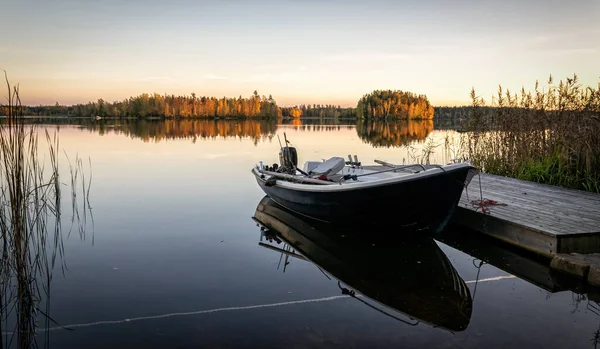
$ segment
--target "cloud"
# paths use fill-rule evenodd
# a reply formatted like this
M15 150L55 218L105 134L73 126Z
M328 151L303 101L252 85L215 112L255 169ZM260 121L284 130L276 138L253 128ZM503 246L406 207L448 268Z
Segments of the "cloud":
M559 54L570 55L592 54L599 52L599 50L595 48L573 48L571 49L558 49L553 52L555 52Z
M567 33L557 34L550 36L535 36L524 42L526 48L530 50L547 53L566 55L577 55L594 54L600 52L600 46L595 38L597 37L598 33L591 34L588 32L569 32Z
M536 36L531 39L531 41L534 43L546 43L552 40L551 39L551 38L547 36Z
M389 61L405 59L409 57L409 55L402 53L396 53L374 52L356 52L352 53L347 53L325 56L321 58L326 61L339 62L358 62L381 61Z

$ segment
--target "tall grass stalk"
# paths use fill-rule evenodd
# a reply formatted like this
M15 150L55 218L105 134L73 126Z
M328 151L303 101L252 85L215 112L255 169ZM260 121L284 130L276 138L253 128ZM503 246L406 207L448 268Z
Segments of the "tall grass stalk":
M492 102L493 108L484 108L485 102L472 90L471 95L473 110L464 126L466 131L463 146L463 153L485 172L533 181L596 192L600 192L600 83L595 87L582 87L575 75L555 85L551 76L545 88L541 88L537 82L534 91L527 92L523 87L518 94L514 94L500 86Z
M59 176L59 139L57 133L51 134L45 130L45 142L39 143L38 132L35 125L26 125L23 119L18 87L11 87L5 72L5 78L8 91L7 104L2 107L7 117L0 121L0 314L0 349L13 347L22 348L38 347L40 343L49 344L49 332L45 332L45 339L41 342L36 335L39 326L49 326L50 288L54 268L58 261L63 271L65 267L63 239L61 222L63 213L61 205L62 188L67 186L71 191L73 222L83 237L85 231L86 217L90 214L88 201L89 183L77 183L82 167L79 158L71 174L70 187L62 183ZM85 203L81 213L76 199L79 190Z

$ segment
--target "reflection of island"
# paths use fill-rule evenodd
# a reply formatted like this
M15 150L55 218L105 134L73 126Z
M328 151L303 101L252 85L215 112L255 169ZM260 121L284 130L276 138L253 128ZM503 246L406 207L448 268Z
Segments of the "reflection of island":
M29 118L28 122L41 124L66 125L77 125L81 128L101 135L113 133L133 138L138 138L146 142L157 142L174 139L190 139L194 141L198 138L250 138L257 144L261 139L272 138L276 133L278 127L291 128L295 130L315 132L322 131L338 131L344 129L352 129L355 125L332 123L326 120L278 120L230 120L222 119L218 120L200 119L167 120L161 119L104 119L97 120L78 118L49 119L39 118Z
M358 300L402 322L414 325L419 321L454 331L462 331L468 327L472 310L472 301L469 289L432 238L427 238L393 241L372 235L360 234L364 229L345 227L341 229L294 214L273 202L270 198L264 197L258 205L254 218L266 231L263 235L270 244L261 241L260 245L280 252L286 256L286 266L290 257L296 257L309 260L337 279L343 294L356 296L355 291L369 298L357 296ZM389 308L406 315L411 320L405 320L398 317ZM341 283L346 285L353 290L343 287Z
M433 120L420 120L389 122L364 119L362 120L357 120L356 129L358 136L364 141L376 147L397 147L407 145L413 142L425 140L429 134L434 128Z
M433 120L420 120L389 122L373 120L351 119L320 119L316 118L271 120L205 119L119 119L103 118L98 120L87 118L43 118L31 117L26 119L26 123L31 123L47 125L76 125L83 129L102 135L112 133L140 139L146 142L158 142L174 139L190 139L194 141L199 138L241 138L252 139L256 145L261 139L269 139L275 135L279 127L309 132L328 132L344 130L350 130L355 127L357 133L362 140L376 147L393 147L407 145L416 141L423 141L433 129Z
M96 132L101 135L110 133L121 134L133 138L139 138L146 142L158 142L173 139L191 139L195 141L198 138L250 138L256 143L260 140L274 136L277 126L276 122L265 120L208 120L204 119L184 120L139 120L133 119L117 120L103 119L99 121L80 122L81 128Z
M179 139L190 139L194 141L199 138L241 138L252 139L256 145L261 139L270 138L274 136L279 127L309 132L328 132L344 130L350 130L355 127L358 135L363 141L377 147L397 147L407 145L417 141L423 141L434 129L432 120L420 120L389 122L376 120L348 119L318 119L314 118L269 120L207 119L181 119L177 120L153 119L119 119L103 118L99 120L87 118L38 118L32 117L26 119L27 123L58 125L76 125L83 129L102 135L112 133L140 139L146 142L160 142L164 140Z

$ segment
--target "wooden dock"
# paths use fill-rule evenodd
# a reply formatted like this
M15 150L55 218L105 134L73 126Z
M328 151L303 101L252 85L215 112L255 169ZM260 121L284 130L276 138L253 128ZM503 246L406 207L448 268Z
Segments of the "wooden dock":
M600 252L600 195L582 191L568 189L493 175L483 174L474 177L462 196L457 210L453 218L453 222L537 253L551 257L558 253L589 253ZM485 199L492 200L502 205L485 206L489 211L484 214L481 208L473 204L472 200L481 200L481 196Z

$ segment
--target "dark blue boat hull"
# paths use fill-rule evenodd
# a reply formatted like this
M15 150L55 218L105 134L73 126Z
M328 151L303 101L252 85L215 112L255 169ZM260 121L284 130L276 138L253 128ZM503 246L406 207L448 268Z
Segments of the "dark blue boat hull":
M454 212L462 193L469 171L474 168L468 166L464 166L418 178L402 181L381 186L375 186L353 190L321 192L317 191L307 191L284 188L278 185L268 186L265 179L255 173L256 180L265 193L277 203L295 212L314 218L328 222L344 222L349 223L358 222L372 224L383 223L387 224L392 223L399 228L420 231L439 232L444 228Z

